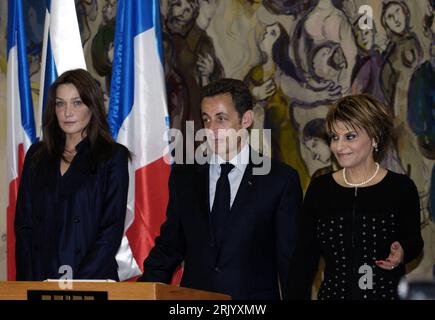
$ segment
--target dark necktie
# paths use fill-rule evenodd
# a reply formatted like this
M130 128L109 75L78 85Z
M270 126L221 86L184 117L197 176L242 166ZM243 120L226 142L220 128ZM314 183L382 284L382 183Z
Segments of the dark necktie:
M213 230L214 230L215 240L216 245L220 244L223 238L226 221L229 215L230 211L231 196L230 185L228 177L229 172L234 168L234 165L230 163L224 163L220 165L221 169L221 173L216 185L215 195L211 214Z

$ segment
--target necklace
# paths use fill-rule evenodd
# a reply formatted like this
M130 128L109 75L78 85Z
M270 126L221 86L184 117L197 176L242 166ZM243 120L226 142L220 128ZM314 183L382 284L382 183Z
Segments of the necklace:
M375 162L375 164L376 168L374 173L371 177L364 181L360 183L350 183L346 178L346 168L343 168L343 179L346 184L350 186L352 186L356 188L360 186L364 185L368 183L372 180L374 179L378 172L380 167L379 163Z

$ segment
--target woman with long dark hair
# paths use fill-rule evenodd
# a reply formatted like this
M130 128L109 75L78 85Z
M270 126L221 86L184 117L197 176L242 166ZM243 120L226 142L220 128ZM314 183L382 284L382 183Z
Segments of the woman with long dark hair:
M50 278L89 279L109 279L118 280L117 267L115 256L122 239L126 209L129 176L128 171L128 162L130 154L127 148L115 142L111 136L105 113L103 94L98 82L85 70L78 69L65 72L50 86L43 122L43 136L42 141L33 145L27 153L20 183L15 219L17 280L42 280Z

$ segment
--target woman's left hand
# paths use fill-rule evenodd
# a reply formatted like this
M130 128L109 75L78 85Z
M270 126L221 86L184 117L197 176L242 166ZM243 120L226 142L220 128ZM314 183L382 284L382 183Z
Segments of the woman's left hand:
M387 258L386 260L379 260L375 261L376 265L381 268L387 270L392 270L397 267L397 266L403 262L404 255L404 251L402 247L398 241L394 241L396 242L393 242L390 248L390 254Z

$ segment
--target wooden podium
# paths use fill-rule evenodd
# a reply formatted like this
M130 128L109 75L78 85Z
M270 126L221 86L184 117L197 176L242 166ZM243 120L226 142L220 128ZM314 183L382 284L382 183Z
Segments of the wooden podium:
M230 296L222 294L192 289L152 282L76 282L70 283L72 289L62 289L62 286L57 282L7 281L9 282L0 282L0 300L26 300L30 299L41 300L99 300L97 299L108 300L230 300Z

